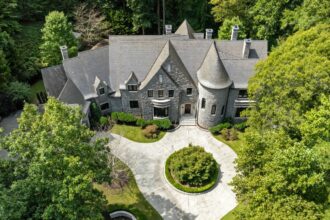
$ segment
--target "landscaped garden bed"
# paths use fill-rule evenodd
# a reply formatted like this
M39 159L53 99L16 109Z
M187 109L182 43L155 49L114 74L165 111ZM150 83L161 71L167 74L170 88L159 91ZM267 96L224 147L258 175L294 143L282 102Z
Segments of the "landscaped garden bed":
M200 193L208 190L212 188L217 183L219 174L219 166L213 157L211 153L205 152L204 148L198 146L194 146L190 145L190 146L179 150L170 155L166 161L165 168L165 175L170 184L179 190L189 193Z

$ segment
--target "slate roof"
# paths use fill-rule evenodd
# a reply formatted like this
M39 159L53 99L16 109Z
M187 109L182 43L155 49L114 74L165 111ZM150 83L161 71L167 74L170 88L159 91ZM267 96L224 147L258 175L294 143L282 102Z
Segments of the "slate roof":
M84 98L79 90L76 86L72 81L71 79L68 79L63 89L58 97L59 100L65 103L70 104L78 104L84 106L85 102Z
M62 65L57 65L55 66L54 66L42 69L41 70L43 81L47 94L50 96L58 97L64 86L67 80L67 78L64 70Z
M206 56L200 68L197 73L199 83L208 88L215 89L221 89L229 87L232 83L222 62L219 58L219 56L215 43L212 43Z
M182 22L182 23L178 28L175 33L175 34L187 36L190 38L188 39L193 39L195 38L194 34L195 32L186 19Z
M103 46L96 49L82 52L76 57L64 60L62 65L47 68L42 70L42 74L45 86L48 94L65 100L66 99L70 102L71 98L63 98L66 93L69 97L70 92L80 91L81 96L86 100L97 96L95 81L106 83L117 94L133 72L141 85L145 84L144 80L148 81L148 78L160 68L165 60L169 56L181 65L181 69L189 74L196 85L198 84L197 70L204 71L204 81L214 82L209 87L219 88L224 76L217 78L213 78L215 71L226 72L232 82L233 88L247 88L248 79L253 75L254 67L258 60L266 58L267 54L267 41L253 40L251 44L249 58L245 60L242 56L243 46L243 40L232 41L226 40L210 40L200 39L193 37L204 33L195 33L187 21L184 21L174 34L164 35L141 35L119 36L109 36L109 45ZM206 72L213 72L209 77ZM211 55L207 58L208 51ZM218 52L218 57L214 54ZM215 66L212 66L214 60ZM69 78L71 80L66 83ZM81 97L77 97L81 101Z

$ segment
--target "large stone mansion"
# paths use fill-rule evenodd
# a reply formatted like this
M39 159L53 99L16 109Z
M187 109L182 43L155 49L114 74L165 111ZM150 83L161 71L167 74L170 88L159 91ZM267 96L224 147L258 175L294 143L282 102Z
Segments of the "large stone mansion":
M212 39L212 29L206 29L205 33L195 33L189 23L185 20L173 34L170 25L166 25L166 35L151 35L109 36L109 45L79 53L77 57L68 58L66 46L61 48L64 63L60 65L42 69L42 74L47 93L68 104L80 104L84 112L88 116L91 102L96 102L104 114L116 111L129 112L146 119L168 118L178 124L182 118L193 118L199 126L207 128L221 122L224 118L229 117L240 120L240 114L250 103L247 96L247 87L249 78L254 74L254 69L256 62L267 57L267 40L237 40L238 27L234 26L231 35L231 40L220 40Z

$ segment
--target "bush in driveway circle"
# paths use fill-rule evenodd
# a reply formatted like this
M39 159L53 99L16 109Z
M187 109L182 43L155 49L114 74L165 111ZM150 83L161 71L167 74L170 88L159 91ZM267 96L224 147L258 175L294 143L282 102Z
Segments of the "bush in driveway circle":
M219 168L218 164L213 157L211 153L205 152L204 148L197 146L190 146L179 150L175 152L167 159L165 169L165 173L167 178L172 185L181 190L187 192L201 192L211 188L216 182L218 178Z

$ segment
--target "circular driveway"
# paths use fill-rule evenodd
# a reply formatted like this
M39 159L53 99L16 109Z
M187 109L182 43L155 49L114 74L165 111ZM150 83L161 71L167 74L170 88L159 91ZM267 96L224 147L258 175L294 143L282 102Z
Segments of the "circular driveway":
M237 203L235 196L231 188L228 184L236 174L234 166L234 161L237 156L233 150L226 145L218 141L207 131L202 130L195 126L183 126L172 132L168 132L160 141L152 143L139 143L131 141L119 135L114 134L110 134L110 141L109 145L113 154L122 160L129 166L133 173L140 190L149 202L160 214L165 220L170 219L185 219L218 220L235 207ZM220 165L220 178L218 183L212 190L199 194L188 194L180 192L169 185L165 179L164 172L164 168L167 157L175 151L189 145L189 143L204 147L206 151L212 153L215 159Z

